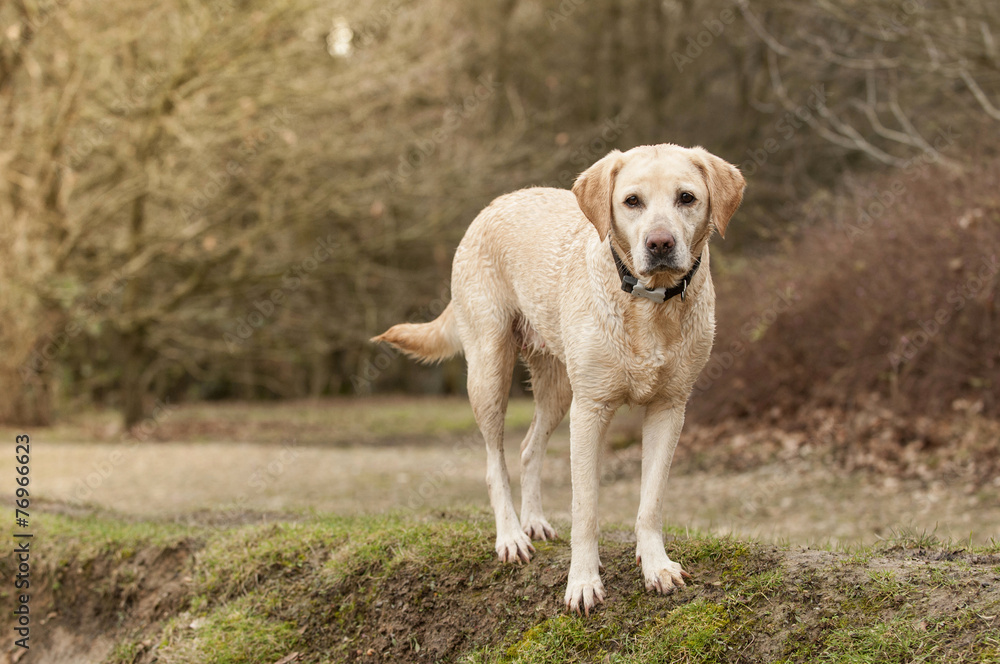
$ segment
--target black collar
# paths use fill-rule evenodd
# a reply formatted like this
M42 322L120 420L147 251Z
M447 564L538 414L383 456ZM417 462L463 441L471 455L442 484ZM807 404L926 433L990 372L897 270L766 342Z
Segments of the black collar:
M635 296L643 297L658 302L664 302L680 294L682 302L686 299L686 291L700 265L701 257L697 258L689 272L674 286L670 288L663 287L652 289L648 289L638 282L637 278L631 273L611 244L609 244L617 270L622 282L622 290Z

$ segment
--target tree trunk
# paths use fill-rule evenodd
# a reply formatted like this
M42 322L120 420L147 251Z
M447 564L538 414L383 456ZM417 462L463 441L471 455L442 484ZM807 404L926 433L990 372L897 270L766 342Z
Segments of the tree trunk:
M141 326L124 334L122 346L123 354L121 385L122 395L122 412L126 429L130 429L141 421L145 415L144 398L144 387L142 379L146 357L145 346L146 329Z
M0 401L0 422L11 425L28 426L48 426L51 422L51 392L48 378L43 374L32 375L26 379L17 371L4 370L0 376L0 394L6 395Z
M494 130L500 130L504 114L504 104L499 100L506 96L506 86L509 82L510 74L510 61L511 55L508 51L507 44L510 33L510 23L518 0L504 0L498 8L499 30L494 55L494 66L497 84L502 96L492 101L492 119Z
M311 368L310 377L309 395L313 398L318 398L323 395L331 381L331 377L330 364L332 360L329 353L324 353L320 356L320 360Z

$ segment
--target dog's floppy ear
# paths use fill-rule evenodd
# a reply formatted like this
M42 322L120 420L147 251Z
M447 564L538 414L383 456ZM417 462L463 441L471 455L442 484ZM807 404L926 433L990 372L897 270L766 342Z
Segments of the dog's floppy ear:
M698 146L695 150L701 158L709 192L712 220L720 235L724 238L726 228L731 218L741 204L746 184L745 180L738 168Z
M572 190L584 215L591 221L597 230L602 241L606 239L611 227L612 211L612 196L616 177L622 166L622 153L616 148L579 175L574 184Z

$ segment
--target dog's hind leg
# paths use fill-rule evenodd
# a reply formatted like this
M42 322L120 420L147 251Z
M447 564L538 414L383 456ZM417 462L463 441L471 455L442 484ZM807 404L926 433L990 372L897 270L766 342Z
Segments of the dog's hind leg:
M485 330L482 320L478 320L479 330L466 347L468 366L468 393L477 423L485 440L487 455L487 469L486 478L492 507L495 514L497 534L495 550L503 562L528 562L534 551L529 537L522 530L514 508L504 453L504 423L513 370L517 355L517 346L509 325Z
M531 372L531 388L534 396L535 410L529 430L521 445L521 528L533 539L539 540L556 539L556 532L544 517L541 498L541 473L546 448L551 434L563 419L571 403L572 393L565 366L559 359L551 355L534 352L526 355L525 360Z

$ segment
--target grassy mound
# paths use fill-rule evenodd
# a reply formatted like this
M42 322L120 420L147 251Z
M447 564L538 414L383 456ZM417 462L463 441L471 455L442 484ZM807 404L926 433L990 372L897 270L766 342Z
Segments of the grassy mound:
M565 614L561 602L570 555L567 542L539 543L537 557L526 566L501 565L493 559L491 521L482 515L446 515L424 520L391 517L344 518L317 516L275 523L205 526L124 522L111 516L46 515L39 520L32 604L32 647L19 662L101 661L112 663L241 663L379 661L406 662L815 662L1000 661L1000 548L976 551L942 547L925 538L904 538L879 548L840 552L806 549L786 550L733 539L671 533L667 550L693 574L690 586L666 598L644 592L628 534L613 530L601 543L609 602L588 620ZM13 577L9 556L0 565L6 577Z

